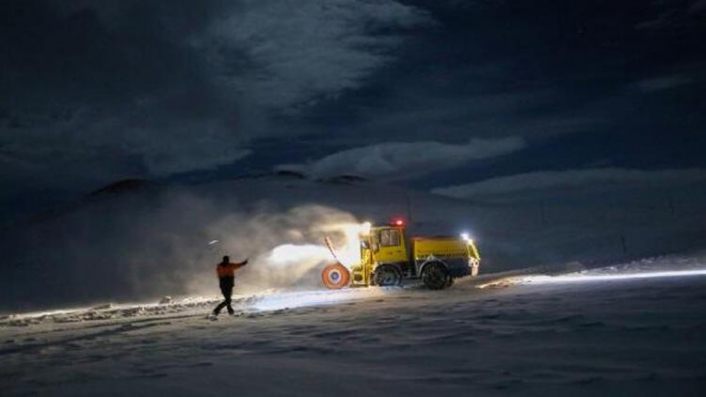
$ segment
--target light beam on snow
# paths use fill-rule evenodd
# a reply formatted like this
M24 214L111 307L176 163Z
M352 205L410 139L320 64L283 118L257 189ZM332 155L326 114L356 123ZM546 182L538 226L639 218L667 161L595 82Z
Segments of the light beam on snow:
M544 284L559 283L577 283L603 281L613 281L639 279L670 278L701 276L706 276L706 269L697 269L695 270L663 271L615 274L573 274L554 276L541 275L521 277L519 280L520 283Z
M127 318L141 316L159 316L161 311L166 312L181 312L189 310L203 310L198 307L209 306L216 301L212 298L199 296L193 296L178 299L173 303L166 304L160 303L123 303L117 304L111 303L107 303L90 307L79 307L58 309L12 314L5 316L5 320L13 321L24 320L41 320L45 319L49 321L56 319L68 323L67 319L76 318L81 319L76 321L88 321L90 314L96 314L98 320Z
M282 293L264 296L260 297L251 307L256 310L261 311L268 311L314 306L331 305L349 301L363 300L394 293L394 290L382 288L367 288L363 289L347 289L332 291L313 291Z

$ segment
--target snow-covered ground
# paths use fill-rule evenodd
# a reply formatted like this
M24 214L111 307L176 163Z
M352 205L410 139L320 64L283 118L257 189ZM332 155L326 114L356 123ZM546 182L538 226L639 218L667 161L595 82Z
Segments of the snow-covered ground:
M276 293L242 297L237 300L238 315L210 321L205 316L215 302L208 298L179 299L161 304L102 306L8 316L0 319L0 387L3 395L171 395L388 395L413 396L460 395L515 395L548 396L645 395L702 396L706 390L706 274L706 255L698 254L653 258L600 269L581 270L578 265L567 266L573 273L562 273L560 268L538 274L536 269L463 280L447 291L432 291L413 287L402 289L369 289Z

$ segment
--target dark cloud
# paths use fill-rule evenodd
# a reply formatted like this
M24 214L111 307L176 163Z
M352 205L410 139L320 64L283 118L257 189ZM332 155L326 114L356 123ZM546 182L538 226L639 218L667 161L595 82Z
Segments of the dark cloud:
M641 170L614 168L593 168L586 169L555 171L541 171L495 178L470 184L452 186L434 189L434 193L456 198L471 199L477 199L502 198L506 200L516 199L529 192L536 191L555 192L561 189L588 190L594 190L609 187L621 189L652 188L676 188L692 185L706 181L706 169L680 169L647 171Z
M318 100L337 96L348 90L360 87L371 73L392 60L391 50L399 45L402 36L388 32L427 24L430 20L425 14L418 10L393 1L375 2L345 0L319 1L298 2L295 8L291 2L246 1L239 7L217 19L203 32L191 38L191 45L207 54L217 82L261 105L289 110L314 103Z
M402 163L380 148L443 147L439 152L462 152L473 139L495 141L514 135L530 148L483 159L460 156L441 166L414 165L415 175L429 175L411 182L429 188L431 183L457 184L540 169L572 168L601 161L621 168L706 166L700 152L706 148L703 89L706 82L703 1L550 2L385 0L229 1L91 1L29 0L3 2L0 23L0 191L15 198L34 189L90 190L113 179L135 176L197 180L222 178L251 171L268 171L278 164L296 164L351 163L346 154L361 148L376 148L380 161L396 171ZM325 172L360 170L357 166L332 165Z
M706 11L706 2L703 0L654 0L648 3L648 7L652 12L646 20L641 21L635 25L635 29L656 30L680 30L684 29L686 25L698 24L702 22L700 14Z
M83 174L88 163L93 177L106 180L116 175L135 174L160 176L229 164L251 154L250 144L254 139L287 134L269 121L276 114L300 109L322 98L333 97L364 84L366 77L394 58L393 51L403 39L402 30L429 22L429 18L419 10L393 1L375 2L350 0L293 2L268 1L208 2L196 6L191 2L21 2L6 6L2 43L3 53L3 99L0 106L5 116L0 125L0 160L17 175L45 169L37 174L50 177L47 182Z
M474 139L467 143L459 144L450 144L432 141L406 142L392 142L344 150L307 164L281 165L277 169L297 171L315 178L326 178L341 175L351 175L390 180L398 180L413 179L437 171L449 169L474 161L505 155L525 148L525 143L519 136L500 139Z
M646 92L655 92L669 89L693 83L693 79L692 78L679 75L670 75L666 76L658 77L642 80L635 83L635 87L641 91Z

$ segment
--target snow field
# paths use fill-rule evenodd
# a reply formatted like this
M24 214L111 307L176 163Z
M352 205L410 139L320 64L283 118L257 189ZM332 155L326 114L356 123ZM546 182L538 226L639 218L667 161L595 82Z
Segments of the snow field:
M499 284L479 289L476 280L462 280L446 292L411 288L373 294L351 292L361 299L342 299L331 305L272 306L270 310L241 311L240 317L221 316L217 322L204 319L208 304L167 313L68 323L46 321L21 327L0 325L0 383L6 395L148 395L221 395L226 391L246 395L332 395L361 393L398 396L465 395L593 396L598 395L702 395L706 382L706 322L700 309L706 301L706 276L618 279L612 282ZM599 273L649 272L672 263L692 268L703 262L702 255L651 259L588 272ZM295 296L284 296L279 301L294 302ZM331 296L350 292L334 291Z

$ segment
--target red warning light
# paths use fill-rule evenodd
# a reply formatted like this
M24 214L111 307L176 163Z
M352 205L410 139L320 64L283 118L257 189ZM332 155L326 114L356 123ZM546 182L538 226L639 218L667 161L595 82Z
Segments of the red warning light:
M401 219L396 219L393 221L393 225L398 226L402 226L404 225L404 221Z

